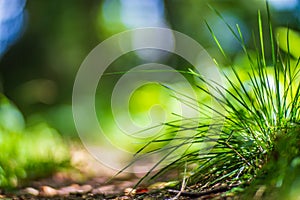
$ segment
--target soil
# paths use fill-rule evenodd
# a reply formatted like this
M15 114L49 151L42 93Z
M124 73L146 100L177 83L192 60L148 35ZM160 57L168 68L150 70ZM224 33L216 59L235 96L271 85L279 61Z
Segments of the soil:
M85 199L89 200L98 199L113 199L117 200L134 199L145 199L149 200L160 199L232 199L234 197L226 196L224 192L228 191L230 187L221 185L202 191L192 191L187 188L183 191L161 187L151 188L145 185L134 189L132 189L138 181L140 177L133 174L124 173L112 180L108 181L116 172L103 167L88 154L85 150L76 148L78 149L72 151L72 158L71 163L74 169L72 170L61 171L56 173L51 177L28 182L18 189L10 190L0 190L0 199L13 200L38 200L36 199L45 200L58 200L63 199L70 200Z

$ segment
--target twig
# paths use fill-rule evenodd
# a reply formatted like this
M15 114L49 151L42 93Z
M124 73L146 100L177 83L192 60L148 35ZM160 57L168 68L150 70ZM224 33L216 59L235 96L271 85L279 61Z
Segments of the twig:
M184 190L187 184L187 176L186 175L187 163L185 163L184 175L180 191L176 194L176 196L171 199L174 200L175 200L179 198L182 192L184 192Z
M240 186L242 184L232 184L234 185L226 186L222 186L215 188L212 189L207 191L196 192L192 192L182 191L171 189L168 190L169 193L176 194L181 193L179 194L183 196L194 197L199 197L215 193L218 193L227 191L234 187Z

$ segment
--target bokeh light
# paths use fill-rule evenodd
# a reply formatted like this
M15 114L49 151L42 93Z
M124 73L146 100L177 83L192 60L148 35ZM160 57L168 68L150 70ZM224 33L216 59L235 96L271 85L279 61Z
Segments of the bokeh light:
M6 51L8 47L14 43L17 40L21 33L25 19L24 11L24 7L26 3L26 0L1 0L0 3L0 56Z

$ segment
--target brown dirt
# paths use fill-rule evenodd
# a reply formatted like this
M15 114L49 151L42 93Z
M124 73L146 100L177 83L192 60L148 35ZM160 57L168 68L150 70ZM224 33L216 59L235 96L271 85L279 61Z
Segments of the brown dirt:
M119 200L124 199L146 199L150 200L159 199L172 199L177 196L177 199L209 199L213 198L218 199L232 199L229 197L221 197L222 191L216 191L205 193L183 191L180 196L176 195L181 191L160 188L156 189L150 189L145 186L133 190L132 187L136 184L140 177L135 174L124 173L110 181L106 182L117 172L103 166L93 158L82 148L75 147L72 151L71 155L72 155L71 163L74 168L71 170L61 171L48 178L31 181L19 188L14 190L0 190L0 199L15 200L26 200L24 199L34 200L38 199L43 200L47 199L52 200L64 199L69 200L85 199L89 200L98 199L114 199Z

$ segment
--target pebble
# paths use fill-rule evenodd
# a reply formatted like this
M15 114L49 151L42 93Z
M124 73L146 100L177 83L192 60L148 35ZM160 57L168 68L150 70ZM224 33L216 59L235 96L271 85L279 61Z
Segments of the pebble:
M84 185L80 187L77 191L77 193L82 194L87 193L91 191L92 191L93 187L90 185Z
M115 186L113 185L104 185L106 186L101 186L92 190L92 193L95 194L114 194L115 192Z
M49 186L42 186L41 189L41 195L50 197L58 195L58 191L55 189Z
M94 188L90 185L85 185L81 186L77 184L72 184L72 185L58 189L57 191L57 195L63 196L67 196L71 194L85 194L91 192L93 189Z
M78 190L80 187L78 184L72 184L72 185L65 187L64 187L59 190L58 189L58 194L64 196L66 196L70 194L76 194Z
M136 193L136 189L131 188L127 188L124 190L124 194L127 195L134 196Z
M29 194L34 196L38 196L39 195L39 191L37 189L30 187L28 187L24 189L24 193Z

